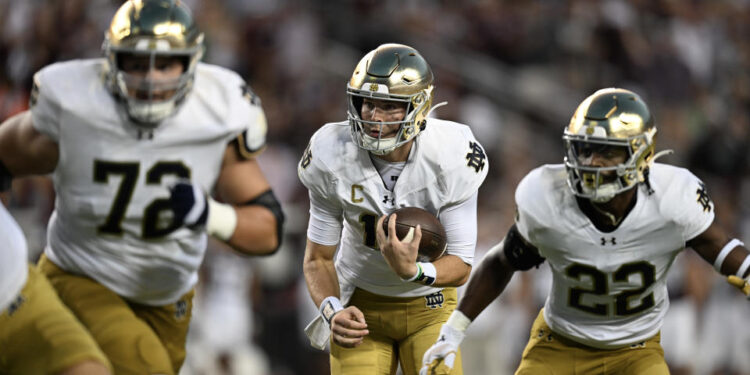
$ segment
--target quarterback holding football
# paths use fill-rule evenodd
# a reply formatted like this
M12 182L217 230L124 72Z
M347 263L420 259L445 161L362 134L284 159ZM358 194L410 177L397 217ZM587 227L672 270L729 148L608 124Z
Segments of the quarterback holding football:
M714 206L703 183L688 170L653 161L663 153L655 153L655 122L646 104L637 94L625 89L607 88L595 92L580 104L563 134L566 156L563 164L542 166L532 171L519 183L515 195L517 213L514 224L501 242L490 250L470 279L464 296L436 342L424 355L421 374L434 374L450 368L465 331L472 320L502 292L515 271L529 270L547 260L552 272L552 285L545 304L531 328L530 338L516 374L605 374L660 375L669 373L660 342L660 329L669 304L666 282L667 273L679 252L689 246L748 295L747 280L750 270L750 254L741 241L732 238L714 220Z
M308 188L311 206L304 263L304 272L309 292L321 315L306 328L313 345L322 349L330 338L331 374L350 374L395 373L398 363L406 374L418 372L423 353L438 336L440 325L447 320L457 302L456 288L468 279L474 255L477 232L477 190L487 175L488 165L483 149L466 125L428 117L433 107L433 74L426 60L413 47L397 44L384 44L364 56L355 68L347 87L348 121L326 124L314 134L298 166L299 179ZM385 216L403 207L419 207L438 217L445 228L447 243L445 254L431 262L417 260L419 244L423 234L419 225L405 238L399 239L396 228L397 214L391 216L386 225L389 235L383 229ZM462 373L459 366L454 373Z
M6 186L13 176L51 173L56 192L55 210L49 223L48 242L38 268L47 276L66 305L88 329L119 374L176 374L183 362L194 287L210 234L246 254L269 254L279 247L283 214L254 157L265 145L266 121L258 99L236 73L220 67L199 62L204 50L203 38L188 8L178 0L129 0L122 5L112 19L103 44L104 58L66 61L49 65L35 74L29 110L13 117L0 126L0 186Z

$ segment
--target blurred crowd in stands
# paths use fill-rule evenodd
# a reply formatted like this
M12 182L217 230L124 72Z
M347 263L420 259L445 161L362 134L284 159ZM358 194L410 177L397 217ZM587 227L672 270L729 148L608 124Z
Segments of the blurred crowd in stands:
M205 60L238 71L260 97L269 122L268 148L259 160L284 208L288 220L283 247L273 258L241 258L218 244L211 244L200 285L185 374L327 374L327 354L310 348L301 329L316 313L301 277L308 206L307 193L296 177L296 164L311 134L324 123L346 119L345 84L362 54L385 42L401 42L417 48L431 64L436 78L436 102L449 101L434 116L469 124L490 156L490 175L480 191L479 244L475 261L512 225L514 187L527 172L541 164L563 161L562 132L578 102L600 87L618 86L634 90L648 103L658 122L657 150L672 149L676 152L660 161L688 168L705 181L716 206L717 218L740 239L750 239L750 0L474 0L460 1L438 0L184 0L193 10L208 40ZM750 330L747 325L750 304L690 251L679 256L669 284L672 304L661 340L673 374L750 374ZM0 0L0 121L26 108L33 72L55 61L99 56L104 31L121 0ZM550 277L545 267L516 276L507 292L476 320L463 347L465 374L509 374L516 367L532 321L545 298ZM45 243L45 225L55 200L49 180L41 177L14 181L11 208L29 238L33 256L38 256Z

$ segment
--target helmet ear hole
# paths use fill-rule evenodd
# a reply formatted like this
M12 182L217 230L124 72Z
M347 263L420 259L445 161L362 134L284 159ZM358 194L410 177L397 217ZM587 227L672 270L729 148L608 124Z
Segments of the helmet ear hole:
M351 98L352 104L357 115L360 119L362 117L361 110L364 100L362 97L356 96L351 96Z

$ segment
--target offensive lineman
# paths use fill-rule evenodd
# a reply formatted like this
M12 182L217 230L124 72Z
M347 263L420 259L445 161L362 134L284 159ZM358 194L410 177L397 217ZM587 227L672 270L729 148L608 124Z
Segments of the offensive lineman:
M610 88L597 91L580 104L563 136L567 152L564 165L546 165L531 171L520 183L516 192L517 216L505 239L488 253L471 279L458 307L441 331L441 337L424 356L421 374L440 374L449 369L468 324L501 293L516 270L527 270L547 260L553 273L552 286L544 307L533 324L531 335L516 374L627 374L652 375L669 373L659 341L662 322L669 304L666 286L666 275L678 253L687 246L692 248L734 284L750 294L746 279L750 269L750 256L743 243L730 237L714 220L714 207L702 182L688 170L654 162L659 155L654 153L655 124L649 110L639 96L629 90Z
M432 108L433 76L429 65L415 49L401 44L384 44L364 56L356 67L347 87L349 103L348 122L328 123L315 133L298 166L298 175L309 191L311 205L303 272L311 295L321 314L306 330L314 346L322 349L331 334L331 374L394 374L398 363L406 374L416 373L423 353L436 338L441 324L445 322L457 303L456 288L468 279L476 243L477 191L489 170L484 152L467 125L427 117ZM446 230L448 243L445 255L434 262L417 262L417 252L422 230L416 229L412 242L385 235L381 225L385 215L404 206L417 206L438 215ZM395 215L389 222L389 233L395 233ZM459 365L454 373L462 373Z
M177 373L184 361L186 335L190 319L193 290L209 233L245 254L269 254L279 247L283 213L254 157L265 146L266 122L257 98L238 75L221 67L199 63L204 49L202 33L197 29L189 9L178 0L131 0L123 4L115 15L105 36L105 59L77 60L50 65L35 74L30 110L12 118L0 126L0 185L6 185L12 176L52 173L57 196L55 211L50 221L48 244L39 265L64 301L92 334L118 374ZM211 199L212 192L226 203Z
M90 375L109 374L109 363L90 335L70 311L60 300L47 279L27 262L27 245L21 229L4 206L0 202L0 374L62 374L66 375L85 374Z

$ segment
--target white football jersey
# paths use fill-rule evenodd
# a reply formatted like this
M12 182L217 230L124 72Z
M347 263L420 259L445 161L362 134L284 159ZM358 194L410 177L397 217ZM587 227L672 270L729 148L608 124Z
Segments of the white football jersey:
M0 204L0 314L15 300L24 286L28 277L27 254L27 246L25 238L21 229L1 202Z
M375 226L379 217L402 207L420 207L438 216L445 209L460 204L474 195L488 173L487 159L481 146L476 140L468 126L448 121L428 118L426 129L416 139L410 155L392 191L388 190L366 151L361 149L352 141L348 122L326 124L315 133L298 166L299 178L315 197L325 204L329 211L337 212L344 222L336 262L338 274L359 288L381 295L405 297L428 295L441 289L402 281L389 266L377 248ZM468 265L473 263L474 246L463 246L448 236L446 253L460 256ZM325 240L310 238L313 242L329 245Z
M175 114L151 131L131 124L103 81L106 65L103 59L77 60L50 65L36 74L31 110L34 127L59 143L59 161L53 176L57 197L49 227L46 254L55 264L70 272L89 276L127 299L148 305L161 305L173 302L193 287L197 280L197 270L202 260L207 241L206 234L175 226L168 204L169 186L179 178L188 179L208 192L214 188L228 143L237 138L242 153L260 149L265 145L266 124L262 109L253 103L252 93L238 75L226 69L206 64L198 64L192 91Z
M656 163L651 167L650 180L654 192L649 195L642 183L637 188L637 203L613 232L600 232L580 209L566 182L567 175L564 165L549 165L538 168L529 173L518 186L515 197L518 211L516 220L517 228L524 238L537 247L550 266L553 275L552 288L545 303L544 317L548 325L556 332L583 344L600 348L614 348L641 342L655 335L660 329L669 304L666 283L667 273L677 255L685 246L686 242L705 231L714 220L713 204L710 200L701 181L686 169Z

